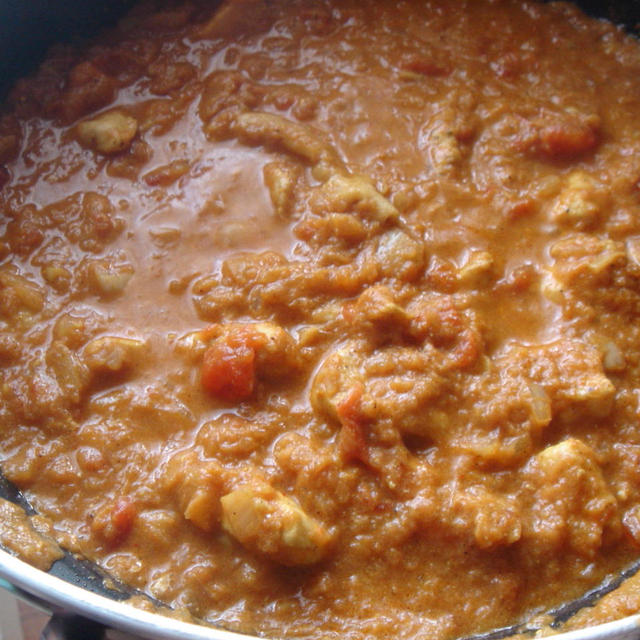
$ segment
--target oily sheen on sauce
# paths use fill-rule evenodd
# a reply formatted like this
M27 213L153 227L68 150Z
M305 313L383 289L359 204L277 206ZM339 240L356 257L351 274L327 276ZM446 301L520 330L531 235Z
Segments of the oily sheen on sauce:
M640 158L640 44L613 25L586 17L571 4L502 0L456 1L232 0L215 9L207 2L142 3L113 30L87 45L54 47L36 74L17 83L0 115L0 467L51 524L62 545L98 563L116 578L208 623L273 637L449 639L511 624L578 596L630 563L640 546ZM625 612L638 607L638 594L628 593Z

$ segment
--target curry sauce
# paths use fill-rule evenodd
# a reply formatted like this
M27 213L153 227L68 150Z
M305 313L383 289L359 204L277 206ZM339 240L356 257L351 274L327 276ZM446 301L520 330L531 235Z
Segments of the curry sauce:
M35 76L17 82L0 117L0 466L67 543L122 581L213 625L272 637L449 639L511 625L580 595L636 558L640 539L640 44L616 26L586 17L571 4L508 0L447 1L231 0L215 8L208 2L142 3L113 30L88 45L54 47Z

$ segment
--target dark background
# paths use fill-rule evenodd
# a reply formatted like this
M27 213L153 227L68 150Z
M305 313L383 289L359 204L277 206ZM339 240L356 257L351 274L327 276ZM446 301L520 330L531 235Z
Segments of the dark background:
M80 38L88 38L95 34L101 27L113 25L126 9L134 4L134 0L105 0L101 1L83 0L0 0L0 99L14 80L34 70L50 46L55 43Z

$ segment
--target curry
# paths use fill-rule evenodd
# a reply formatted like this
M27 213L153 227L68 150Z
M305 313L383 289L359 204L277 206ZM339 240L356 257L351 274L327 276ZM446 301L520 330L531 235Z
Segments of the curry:
M580 595L636 558L640 541L640 44L616 26L584 16L574 5L516 0L374 0L233 0L215 8L205 1L139 5L113 30L84 47L54 47L36 74L16 84L0 117L0 456L2 472L24 492L64 545L100 564L110 575L210 624L271 637L449 639L509 625Z

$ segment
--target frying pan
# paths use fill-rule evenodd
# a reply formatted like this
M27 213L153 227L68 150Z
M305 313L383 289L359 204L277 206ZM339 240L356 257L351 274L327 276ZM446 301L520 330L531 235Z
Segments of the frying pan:
M42 635L42 640L132 640L139 638L158 640L251 640L248 636L220 629L185 622L153 612L132 607L125 601L132 596L143 596L109 578L109 587L105 586L106 575L96 566L67 552L45 573L23 562L0 548L0 585L35 605L50 612L52 616ZM49 46L56 42L87 38L113 23L133 4L134 0L113 0L98 2L75 0L53 3L49 0L0 0L0 100L4 96L14 80L34 70ZM617 621L550 637L550 640L640 640L640 613ZM640 0L613 1L585 0L577 3L589 14L606 18L622 26L635 35L640 35ZM554 627L568 619L581 608L590 605L617 586L640 568L639 560L624 571L579 599L550 612ZM32 508L16 488L4 478L0 471L0 496L20 505L29 513L33 513ZM516 633L533 634L536 629L524 624L476 636L468 640L497 640Z

